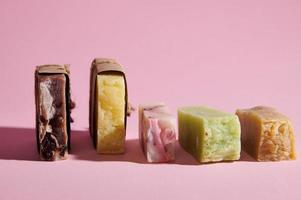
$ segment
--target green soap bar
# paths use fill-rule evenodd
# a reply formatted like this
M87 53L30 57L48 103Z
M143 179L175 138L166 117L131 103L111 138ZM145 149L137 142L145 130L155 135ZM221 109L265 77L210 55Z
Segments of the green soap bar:
M225 161L236 160L240 159L241 143L240 139L241 135L241 131L239 119L236 115L227 113L212 109L200 106L195 107L184 107L178 109L179 140L182 147L196 158L200 162L210 162Z

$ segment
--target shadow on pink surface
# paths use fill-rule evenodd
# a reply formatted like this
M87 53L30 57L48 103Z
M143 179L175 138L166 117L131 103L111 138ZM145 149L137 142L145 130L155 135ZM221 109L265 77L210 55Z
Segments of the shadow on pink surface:
M126 139L126 150L125 154L109 155L101 154L97 154L93 146L92 141L88 132L89 131L72 131L71 146L72 144L71 154L73 155L73 159L79 160L100 161L110 161L129 162L145 164L157 164L155 163L148 163L141 149L140 144L138 139ZM202 165L196 161L194 157L193 157L188 153L180 146L178 142L176 144L176 159L174 162L166 163L167 164L191 165ZM254 162L255 160L245 152L242 151L241 155L241 159L238 161L250 162ZM209 164L217 164L215 163L206 163Z
M89 131L72 131L71 138L71 146L70 159L73 160L101 161L129 162L145 164L149 164L146 160L140 147L139 140L137 139L127 139L126 144L126 150L125 154L113 155L101 155L97 154L92 144L92 141L88 132ZM39 161L40 161L37 150L36 146L35 129L29 128L0 127L0 136L2 140L0 147L0 159L9 160ZM177 143L176 148L176 161L167 164L192 165L198 165L200 164ZM255 160L244 152L242 152L240 161L251 162Z
M0 127L0 135L2 142L1 140L0 151L0 159L15 160L19 160L38 161L40 160L37 151L36 145L35 131L34 129L26 128Z
M92 139L91 139L88 131L72 131L71 145L71 151L72 159L78 160L97 161L119 161L139 163L145 163L145 160L141 150L140 151L139 141L136 139L128 139L126 142L126 151L124 154L110 155L102 154L98 154L93 146Z
M108 161L129 162L145 164L155 164L153 163L148 163L143 153L138 139L126 139L126 151L124 154L110 155L101 154L97 154L92 144L92 141L88 132L89 131L72 131L72 137L71 141L72 145L72 150L71 154L73 155L74 159L80 160L99 161ZM196 165L198 164L195 159L183 150L177 142L176 149L176 161L166 164L175 164L192 165Z

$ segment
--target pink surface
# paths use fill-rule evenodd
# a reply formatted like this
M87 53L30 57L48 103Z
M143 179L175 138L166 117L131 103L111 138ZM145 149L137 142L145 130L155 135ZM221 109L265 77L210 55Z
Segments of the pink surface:
M193 158L177 146L177 161L173 164L147 164L137 143L138 129L137 113L128 121L127 146L128 152L121 156L100 156L95 153L88 135L88 84L90 63L94 57L113 57L126 67L130 99L133 104L155 101L165 101L176 114L176 107L184 105L203 104L230 112L234 112L236 108L244 108L260 104L274 106L291 118L295 126L298 153L300 157L301 143L300 89L301 55L301 1L282 0L241 1L237 0L221 1L106 1L34 1L0 0L0 53L1 67L0 90L0 133L1 137L0 156L0 199L63 199L62 195L68 199L152 199L156 198L197 199L301 199L301 160L276 163L257 163L245 154L239 162L197 165ZM72 145L73 149L71 159L60 162L39 162L36 155L34 132L34 107L33 72L36 65L48 63L71 63L72 92L78 106L73 114L75 120Z

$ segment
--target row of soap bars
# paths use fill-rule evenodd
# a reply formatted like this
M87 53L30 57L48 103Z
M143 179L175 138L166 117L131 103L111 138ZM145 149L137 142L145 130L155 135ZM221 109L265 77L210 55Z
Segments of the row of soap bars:
M188 106L178 109L178 136L180 145L201 163L239 160L241 151L241 146L245 147L246 151L258 161L269 161L292 160L296 158L294 136L292 125L289 119L271 107L258 106L250 109L237 110L236 114L231 114L200 106ZM99 154L115 154L124 153L127 118L132 108L128 102L128 92L125 73L122 68L114 59L93 59L90 76L89 127L94 146ZM70 97L70 71L67 65L43 65L37 67L35 73L36 130L38 151L42 160L50 160L67 159L70 148L70 134L71 110L75 107ZM156 103L152 104L139 106L139 137L141 146L148 162L160 163L165 162L171 162L175 160L176 126L175 118L164 103Z

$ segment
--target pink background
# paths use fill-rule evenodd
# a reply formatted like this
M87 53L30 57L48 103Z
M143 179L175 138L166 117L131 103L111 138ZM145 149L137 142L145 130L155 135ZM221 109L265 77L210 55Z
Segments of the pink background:
M240 162L199 165L178 146L176 163L170 164L146 164L137 141L137 113L128 120L127 143L127 154L118 156L105 156L97 155L88 136L88 91L90 63L94 57L111 57L116 59L125 67L129 88L129 98L134 105L154 101L165 101L175 113L178 106L200 104L218 108L232 113L235 109L261 105L274 106L290 117L294 124L296 134L297 150L300 157L301 143L300 89L301 81L301 2L297 0L280 0L177 1L112 1L82 1L0 0L0 54L1 68L0 89L1 93L0 104L0 199L86 199L153 199L157 198L194 199L301 199L301 160L277 163L256 163L244 152ZM70 160L59 162L39 162L36 151L34 132L34 105L33 74L35 66L48 63L71 64L71 73L72 95L78 105L73 114L75 121L73 125L72 146L73 150Z

